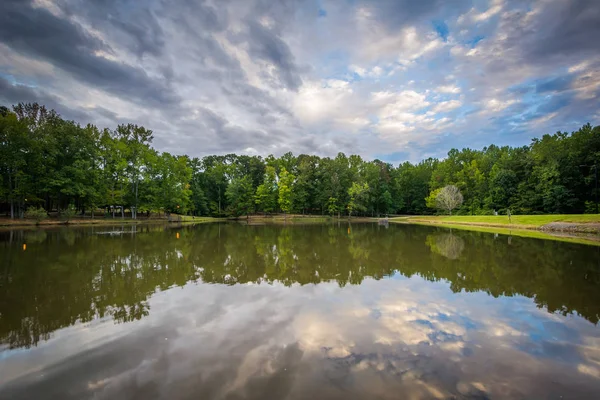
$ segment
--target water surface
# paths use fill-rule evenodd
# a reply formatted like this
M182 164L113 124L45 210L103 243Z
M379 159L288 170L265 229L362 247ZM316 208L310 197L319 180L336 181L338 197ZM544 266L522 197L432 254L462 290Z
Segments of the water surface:
M342 223L300 226L254 226L218 224L178 227L169 226L115 227L0 232L0 399L292 399L599 398L600 386L600 247L418 226L389 226Z

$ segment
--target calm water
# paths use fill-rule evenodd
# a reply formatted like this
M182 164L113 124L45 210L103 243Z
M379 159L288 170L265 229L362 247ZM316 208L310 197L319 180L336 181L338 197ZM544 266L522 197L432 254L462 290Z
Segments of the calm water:
M215 224L190 227L145 226L141 227L103 227L23 232L0 232L0 399L359 399L500 398L600 398L600 247L425 227L400 225L387 228L374 225L250 226L231 224Z

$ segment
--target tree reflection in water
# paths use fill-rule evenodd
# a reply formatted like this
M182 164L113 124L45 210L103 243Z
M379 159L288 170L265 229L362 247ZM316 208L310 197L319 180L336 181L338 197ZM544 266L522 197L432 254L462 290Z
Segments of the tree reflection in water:
M464 240L460 237L452 233L441 233L428 236L426 242L430 247L432 252L439 254L451 260L455 260L459 258L465 247Z
M233 224L213 224L190 227L155 226L72 229L0 232L0 251L3 269L0 273L0 342L12 348L36 346L41 340L47 340L53 331L80 322L109 317L118 323L138 320L151 313L148 300L154 293L191 282L232 285L247 283L265 284L279 282L287 286L334 281L340 286L361 284L365 278L381 279L399 273L407 277L417 275L431 281L447 281L454 292L482 291L494 296L522 295L532 298L539 307L564 314L575 312L595 324L600 316L600 276L597 247L513 237L510 246L504 236L464 231L449 232L445 229L415 226L395 226L385 229L374 224L341 225L273 226L245 226Z

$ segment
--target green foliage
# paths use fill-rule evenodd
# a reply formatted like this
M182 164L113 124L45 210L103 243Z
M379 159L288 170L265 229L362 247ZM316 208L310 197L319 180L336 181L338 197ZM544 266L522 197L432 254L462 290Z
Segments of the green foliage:
M29 207L25 213L25 218L34 220L38 223L48 218L48 214L47 214L46 210L41 207Z
M327 205L327 209L329 214L333 216L334 215L340 211L340 208L338 204L338 199L334 197L330 197L328 200Z
M74 207L70 206L69 206L63 210L60 211L60 217L67 223L72 220L75 215L76 215L76 211Z
M275 211L277 206L278 189L277 185L275 168L271 166L266 166L266 170L263 183L257 187L254 200L255 202L257 211L268 213L271 213Z
M585 204L585 213L588 214L596 214L597 212L597 207L595 202L591 201L586 201Z
M280 174L278 188L278 202L281 209L284 213L289 213L292 208L292 188L295 178L295 176L291 174L284 168L283 168Z
M369 185L367 183L359 184L353 181L351 188L347 191L350 197L350 201L347 206L348 214L350 217L353 212L363 212L367 210L367 206L369 189Z
M437 203L437 198L442 188L438 188L438 189L433 190L425 200L427 207L432 209L436 209L438 208Z
M240 178L236 178L231 182L226 191L226 197L228 201L230 214L235 216L248 215L254 210L254 190L252 184L251 176L246 175Z
M528 146L512 148L492 145L481 150L451 149L443 160L430 158L415 164L407 162L395 166L380 160L366 161L359 156L340 153L333 158L287 153L278 158L229 154L207 156L200 159L160 152L152 148L153 132L134 124L119 125L114 129L99 129L92 125L82 126L62 118L55 112L35 103L15 105L12 111L5 107L0 111L0 207L14 218L22 217L31 205L42 206L49 211L61 210L72 204L78 212L99 208L128 209L136 219L138 211L147 211L224 217L252 211L270 213L279 209L285 213L336 214L346 210L351 214L377 215L386 214L425 214L434 213L437 190L449 185L457 186L465 199L453 214L488 215L510 209L516 214L564 213L595 212L597 165L600 161L600 126L586 125L572 133L559 132L536 139ZM251 190L251 205L246 201Z

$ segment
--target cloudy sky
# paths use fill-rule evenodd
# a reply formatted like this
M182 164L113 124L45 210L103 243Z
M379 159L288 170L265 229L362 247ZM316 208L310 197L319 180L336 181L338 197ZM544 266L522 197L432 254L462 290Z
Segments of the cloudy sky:
M532 137L561 130L573 131L586 122L600 123L600 1L594 0L331 0L147 0L4 0L0 17L0 104L10 105L22 101L43 103L70 119L112 128L123 121L141 124L155 132L155 147L164 151L195 156L229 153L276 155L289 151L331 156L340 151L393 162L445 155L452 146L478 148L491 144L527 145Z

